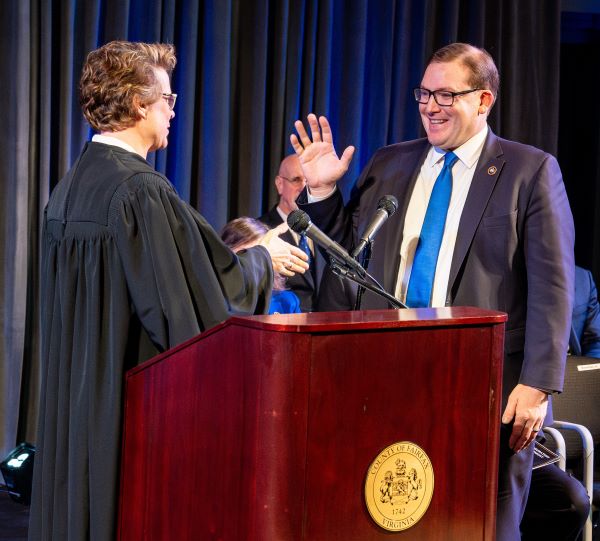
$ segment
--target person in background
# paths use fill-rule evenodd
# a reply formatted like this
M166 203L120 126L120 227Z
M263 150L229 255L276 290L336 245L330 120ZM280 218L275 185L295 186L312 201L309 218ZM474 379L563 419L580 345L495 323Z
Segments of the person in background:
M74 165L53 190L44 214L42 239L41 300L41 392L29 532L31 541L113 541L116 533L124 371L227 319L232 314L258 314L268 311L274 271L288 276L307 269L305 253L269 232L255 246L236 256L200 214L180 198L167 178L154 170L146 158L148 153L166 147L177 95L171 91L170 75L176 63L173 45L113 41L88 54L80 81L80 101L85 117L97 134L85 145Z
M575 266L575 288L572 324L569 346L571 354L578 356L584 356L596 358L600 358L600 306L598 302L597 289L591 271Z
M533 471L530 492L521 527L523 539L554 539L564 541L576 540L583 528L590 511L590 502L586 490L579 481L553 464ZM600 307L598 303L597 290L592 274L589 270L576 266L575 273L574 301L569 348L572 355L600 358Z
M262 222L270 228L274 228L286 222L288 214L297 208L295 201L299 193L304 189L306 182L297 156L293 153L282 160L274 182L279 196L279 202L267 212L258 218ZM319 280L322 273L324 262L318 250L316 250L311 240L288 229L281 237L287 242L300 247L306 252L310 259L310 272L295 275L287 280L287 287L299 297L302 312L309 312L315 310L319 286Z
M234 253L238 253L256 245L269 229L263 222L249 217L241 217L228 222L221 231L221 237L224 243L231 248ZM297 313L301 312L300 301L298 297L293 291L286 289L286 279L282 274L275 273L273 285L273 289L268 314L276 314ZM278 227L277 232L283 231L287 231L287 225L281 223ZM286 233L281 233L282 238Z
M309 214L314 224L351 251L371 219L382 196L392 193L399 201L399 209L378 234L378 249L372 255L369 273L410 307L473 306L507 312L503 373L496 534L497 541L513 541L520 538L520 524L526 504L532 469L533 441L543 424L552 422L549 395L562 391L573 299L574 249L573 219L557 159L536 148L495 136L486 121L498 95L499 75L492 57L484 50L465 43L451 43L432 54L414 96L427 138L390 145L376 151L359 178L347 206L335 184L347 170L354 151L350 146L338 158L327 118L308 115L309 134L300 120L295 123L297 133L290 138L307 180L307 187L297 199L298 206ZM319 309L352 309L353 300L337 277L326 290L322 282L320 296L327 295ZM387 308L387 302L368 292L362 298L363 309Z
M562 470L555 464L551 464L534 469L532 473L530 489L521 526L522 540L552 539L556 541L577 541L582 531L590 511L590 500L583 484L570 474ZM540 435L541 443L545 443L545 438Z

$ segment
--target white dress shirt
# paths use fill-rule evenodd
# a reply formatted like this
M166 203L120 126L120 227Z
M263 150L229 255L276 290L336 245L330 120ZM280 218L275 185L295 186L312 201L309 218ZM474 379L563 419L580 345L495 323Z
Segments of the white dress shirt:
M105 144L119 147L123 149L137 154L136 150L128 144L115 137L104 135L96 134L92 137L92 141Z
M431 307L442 307L446 305L446 300L450 270L460 219L474 174L488 131L487 126L462 145L453 151L458 158L452 169L453 180L451 197L435 273L431 303ZM406 214L400 253L401 258L395 292L396 297L405 302L414 256L433 187L442 168L446 151L432 146L422 166L409 202Z

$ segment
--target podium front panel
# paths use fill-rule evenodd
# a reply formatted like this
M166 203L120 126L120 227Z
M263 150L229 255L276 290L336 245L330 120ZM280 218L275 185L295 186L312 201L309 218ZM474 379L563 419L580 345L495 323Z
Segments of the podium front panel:
M402 322L386 311L306 316L302 318L236 318L129 372L127 379L119 527L120 539L324 540L490 540L494 538L504 314L465 308L441 312L412 310L402 312ZM386 446L403 441L411 442L426 451L434 471L434 489L428 509L417 523L400 532L389 532L372 521L365 504L364 487L369 465Z

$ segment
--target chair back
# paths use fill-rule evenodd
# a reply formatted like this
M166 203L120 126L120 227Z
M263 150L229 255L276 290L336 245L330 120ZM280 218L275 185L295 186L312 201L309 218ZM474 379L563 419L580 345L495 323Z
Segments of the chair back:
M575 356L568 356L566 364L563 394L553 395L553 415L555 420L566 421L584 425L592 434L596 450L600 441L600 359ZM564 431L567 453L567 462L582 455L582 443L580 438L574 431Z

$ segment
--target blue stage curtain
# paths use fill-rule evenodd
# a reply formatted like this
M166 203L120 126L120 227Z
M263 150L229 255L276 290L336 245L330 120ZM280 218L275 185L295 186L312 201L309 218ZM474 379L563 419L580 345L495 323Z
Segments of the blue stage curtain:
M176 46L178 61L171 87L179 95L168 148L148 159L173 182L181 197L193 204L218 230L231 218L242 215L258 216L276 201L273 179L281 159L292 150L288 140L295 120L312 112L329 116L338 151L353 143L358 151L341 186L346 194L373 151L383 145L420 136L421 126L411 89L418 85L429 55L437 48L452 41L467 41L487 48L496 59L504 82L490 121L497 133L555 152L557 142L560 0L84 0L4 0L0 6L2 120L0 174L2 223L0 241L2 252L0 304L3 332L0 341L0 456L21 439L33 440L39 373L38 307L39 223L51 190L73 162L90 133L78 106L77 84L86 53L109 40L168 41Z

